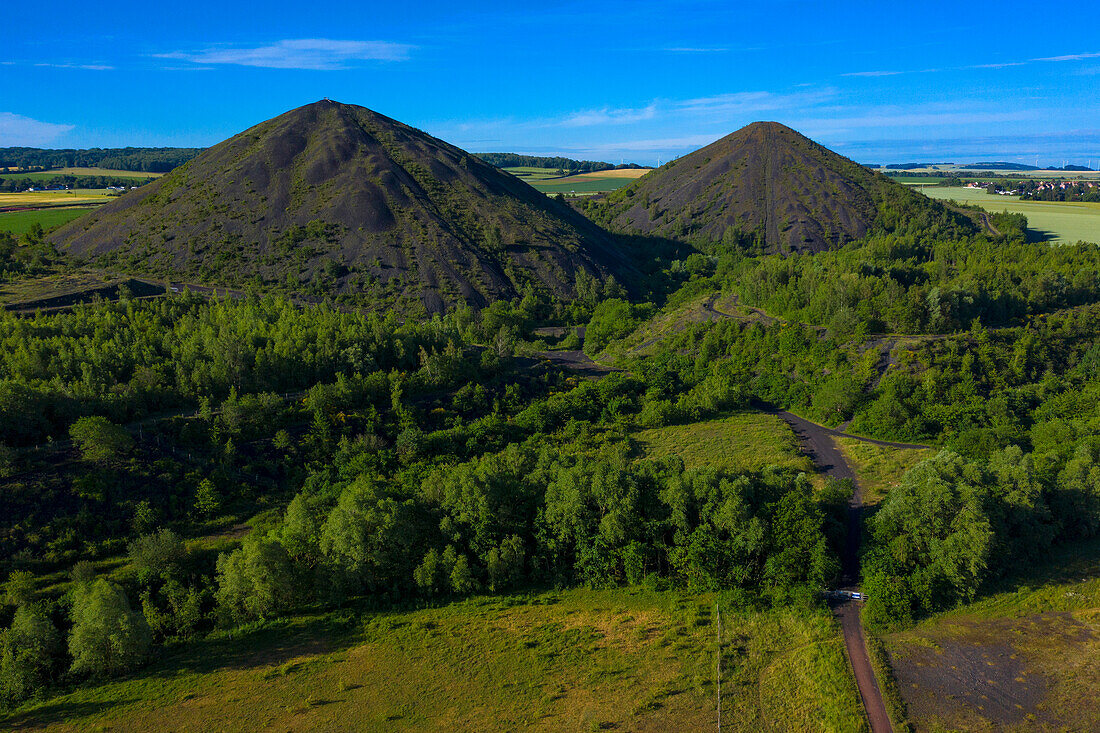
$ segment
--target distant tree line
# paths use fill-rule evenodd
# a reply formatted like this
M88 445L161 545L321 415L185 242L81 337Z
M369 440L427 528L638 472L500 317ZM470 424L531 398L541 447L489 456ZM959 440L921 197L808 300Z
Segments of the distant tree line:
M150 172L166 172L192 159L202 152L204 148L143 148L135 147L99 149L48 149L12 147L0 149L0 169L10 168L45 170L69 167L93 167L120 170Z
M589 161L583 161L562 157L546 157L523 155L512 153L477 153L478 157L494 166L502 168L513 167L530 167L556 169L577 173L621 169L640 169L646 167L635 163L616 165L607 162Z
M0 176L0 192L21 192L32 188L37 189L63 188L78 189L101 189L109 187L125 187L140 186L148 183L156 179L150 178L138 178L111 176L100 176L64 174L35 179L21 177L17 178Z

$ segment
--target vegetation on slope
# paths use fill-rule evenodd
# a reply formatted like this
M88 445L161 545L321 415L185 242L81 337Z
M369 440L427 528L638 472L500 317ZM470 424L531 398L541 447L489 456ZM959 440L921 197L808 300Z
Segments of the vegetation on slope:
M339 293L354 294L358 305L378 309L392 307L408 312L438 312L461 303L480 306L533 289L561 297L573 297L579 272L603 281L613 273L630 278L632 270L608 235L564 205L466 152L365 108L322 101L283 114L210 148L185 165L51 235L51 241L76 256L130 272L213 284L275 288L324 297Z
M815 252L838 247L871 233L932 224L960 233L973 229L972 224L948 213L942 206L811 141L779 123L757 122L690 154L669 163L600 200L589 200L579 205L584 212L613 231L689 241L709 250L716 246L768 253ZM916 221L896 216L899 207Z

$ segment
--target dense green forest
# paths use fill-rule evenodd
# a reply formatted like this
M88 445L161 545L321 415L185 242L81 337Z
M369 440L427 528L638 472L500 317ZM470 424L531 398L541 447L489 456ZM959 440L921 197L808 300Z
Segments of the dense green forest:
M34 188L38 190L57 188L84 189L100 189L110 187L128 187L143 185L153 180L152 178L124 178L116 176L82 175L62 174L37 179L6 177L0 176L0 192L19 192Z
M47 149L18 147L0 148L0 168L18 168L22 171L31 170L44 170L69 167L93 167L120 170L150 172L166 172L190 160L202 152L203 148L141 148L137 147L117 148L65 149Z
M596 172L605 170L626 169L638 169L646 167L634 163L617 165L599 161L582 161L559 156L550 157L526 155L511 153L478 153L477 157L499 168L520 167L530 167L562 170L571 173Z
M1095 246L1057 247L1027 241L1022 216L991 216L997 236L976 233L949 214L913 219L901 197L866 238L834 251L785 257L762 255L753 237L739 234L685 248L661 247L647 303L585 277L569 303L538 294L413 320L258 295L218 301L183 292L155 300L119 299L36 316L0 315L0 565L8 579L0 620L0 702L9 706L62 685L136 668L167 645L309 609L388 608L533 587L639 585L724 592L731 604L745 608L817 605L839 576L850 486L775 467L737 471L685 467L678 458L649 459L631 436L638 429L692 423L731 411L781 408L878 438L926 442L942 450L910 471L870 517L863 549L868 621L885 626L909 621L975 597L988 582L1054 547L1100 534L1100 252ZM7 281L61 268L62 260L36 229L18 241L0 234L0 269ZM661 318L722 293L767 315L690 319L640 348L623 348ZM617 372L585 380L540 358L547 348L581 348L592 357L616 360ZM572 327L558 341L535 333L543 325L586 325L583 342Z
M534 321L521 302L415 323L295 305L277 299L213 302L186 294L153 302L102 303L48 316L1 318L4 347L0 401L5 481L2 543L10 601L17 607L0 661L4 697L16 702L58 675L73 679L130 668L149 656L151 644L287 613L298 607L358 602L379 605L536 585L636 583L648 577L696 589L741 589L748 604L794 598L810 603L816 590L836 576L845 486L815 493L806 476L777 469L755 473L685 470L679 460L645 461L629 437L630 427L666 422L670 394L684 419L738 407L743 396L724 389L722 377L657 387L652 378L616 374L594 383L513 356L517 337L527 336ZM182 537L258 514L262 517L237 550L218 555L187 550ZM107 581L88 562L121 554L129 557L128 571ZM37 590L39 578L62 573L73 568L63 596ZM104 633L120 638L113 654L100 654Z

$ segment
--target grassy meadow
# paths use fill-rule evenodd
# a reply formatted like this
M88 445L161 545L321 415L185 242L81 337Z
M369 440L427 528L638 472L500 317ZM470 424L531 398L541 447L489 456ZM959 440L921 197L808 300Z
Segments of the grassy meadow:
M17 236L26 232L37 222L47 231L67 223L87 213L92 207L74 207L68 208L41 209L28 211L0 212L0 231L9 231Z
M921 192L933 198L956 201L960 203L977 205L990 212L1000 212L1021 213L1027 216L1029 228L1044 238L1056 243L1073 244L1082 241L1100 243L1100 203L1022 201L1016 196L1004 196L988 193L983 190L954 187L941 187L931 186L920 188Z
M1083 731L1100 729L1100 708L1094 704L1100 697L1100 542L1093 542L1057 549L1047 561L1020 568L1019 573L1005 580L972 603L935 616L910 628L885 635L883 640L912 724L919 730Z
M768 465L776 465L816 474L811 460L800 452L796 437L787 424L776 416L760 413L747 412L691 424L670 426L636 432L633 437L641 444L647 455L654 457L679 456L687 467L710 466L733 469L758 469Z
M832 617L825 611L722 612L722 646L716 644L715 597L630 588L604 591L578 590L471 599L434 608L395 612L337 612L324 616L303 616L230 635L221 633L189 646L166 649L151 666L133 676L102 681L39 704L30 703L0 720L4 729L229 731L271 730L658 731L702 730L716 724L716 667L721 653L723 723L730 731L866 731L858 697Z
M904 449L877 445L853 438L833 438L839 449L858 477L865 503L876 504L886 496L890 489L898 485L902 477L908 470L921 461L934 455L935 449L931 448L924 450Z

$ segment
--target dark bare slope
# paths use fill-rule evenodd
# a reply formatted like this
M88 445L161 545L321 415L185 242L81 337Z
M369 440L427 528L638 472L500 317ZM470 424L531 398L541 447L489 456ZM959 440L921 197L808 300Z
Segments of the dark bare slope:
M316 295L358 292L376 306L433 311L464 301L478 306L494 299L515 297L527 284L569 297L580 269L602 279L624 265L610 237L574 211L460 149L366 108L324 100L288 112L220 143L164 177L57 231L51 240L76 255L131 272L229 285L267 284Z
M864 167L825 148L784 125L773 122L757 122L643 176L634 183L608 195L605 202L590 205L589 215L614 231L698 242L754 241L769 252L822 251L864 237L877 223L895 229L901 218L916 216L948 223L952 218L943 207Z

